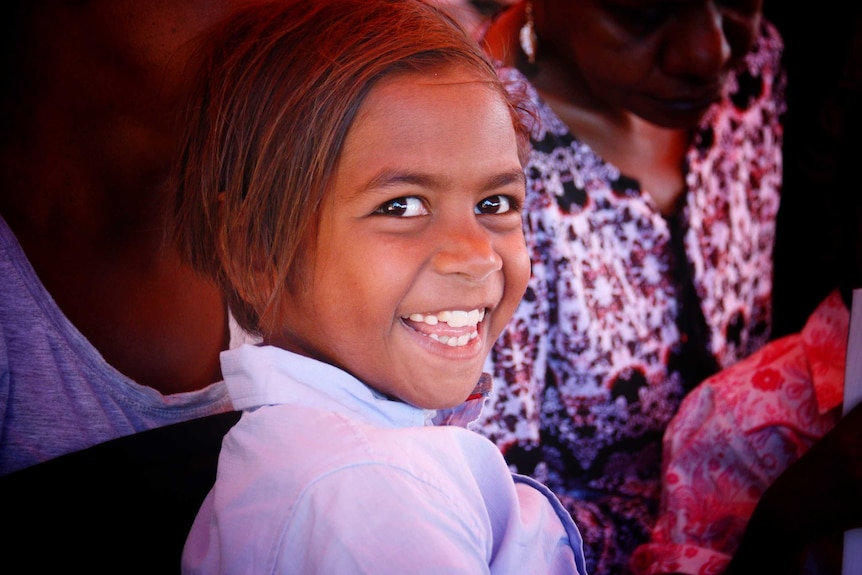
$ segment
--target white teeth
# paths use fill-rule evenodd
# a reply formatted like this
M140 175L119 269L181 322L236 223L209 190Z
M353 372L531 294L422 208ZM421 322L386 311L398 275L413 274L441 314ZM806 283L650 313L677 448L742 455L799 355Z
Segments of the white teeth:
M459 347L467 345L467 344L478 336L478 332L474 331L469 334L462 335L458 337L453 337L442 335L438 336L437 334L429 334L428 337L450 347Z
M471 327L475 328L485 317L485 308L468 311L458 310L448 310L442 311L437 314L427 314L415 313L407 316L410 321L434 326L442 322L453 328ZM426 335L444 345L452 347L459 347L464 346L474 339L478 337L478 331L474 329L470 332L456 337L432 333Z
M414 322L423 323L430 325L436 325L440 322L444 322L451 327L475 326L484 319L485 309L475 309L470 311L456 310L449 310L443 311L438 314L425 314L415 313L410 315L409 319Z
M415 313L409 316L409 320L420 323L424 322L430 325L435 325L439 322L437 316L429 315L424 317L423 314Z

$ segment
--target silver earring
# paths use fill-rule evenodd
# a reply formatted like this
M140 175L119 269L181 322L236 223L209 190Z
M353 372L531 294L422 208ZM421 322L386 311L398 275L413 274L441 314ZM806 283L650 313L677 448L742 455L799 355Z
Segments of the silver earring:
M529 63L534 65L537 48L537 37L535 33L532 6L532 2L528 0L525 5L526 23L520 28L519 35L520 45L523 51L526 55Z

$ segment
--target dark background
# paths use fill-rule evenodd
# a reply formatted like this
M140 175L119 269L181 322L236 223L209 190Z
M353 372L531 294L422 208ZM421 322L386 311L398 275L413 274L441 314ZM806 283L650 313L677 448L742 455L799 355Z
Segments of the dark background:
M839 225L860 192L858 172L862 165L862 158L847 154L848 145L857 150L860 134L851 133L847 117L861 102L848 100L847 93L854 93L855 87L847 85L858 81L860 66L858 55L860 3L825 0L810 4L792 3L785 0L766 0L763 13L780 29L785 41L785 61L788 77L787 99L788 109L785 119L784 182L777 225L774 297L774 338L800 330L809 314L836 285L843 270L838 262L842 248Z

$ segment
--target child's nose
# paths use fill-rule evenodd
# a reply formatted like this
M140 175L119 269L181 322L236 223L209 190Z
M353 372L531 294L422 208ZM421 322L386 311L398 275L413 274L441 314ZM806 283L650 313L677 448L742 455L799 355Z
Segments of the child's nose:
M454 274L463 276L472 281L482 281L492 274L502 269L502 258L495 248L491 232L475 221L469 222L460 222L446 227L445 231L441 240L441 247L434 256L434 266L437 272L446 275Z
M709 79L723 72L732 55L731 47L724 29L723 16L713 2L704 2L692 7L669 33L664 49L663 57L665 72L673 76L688 76L696 78Z

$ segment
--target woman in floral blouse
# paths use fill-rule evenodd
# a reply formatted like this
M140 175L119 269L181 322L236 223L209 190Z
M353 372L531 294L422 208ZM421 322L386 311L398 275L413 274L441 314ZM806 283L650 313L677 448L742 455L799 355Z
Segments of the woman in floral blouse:
M862 288L862 195L857 166L862 150L859 134L862 127L862 8L855 6L845 11L843 43L831 55L836 61L836 72L818 85L824 96L819 107L802 109L823 120L807 134L817 145L798 157L803 168L830 166L817 172L821 180L808 179L808 194L820 201L827 192L839 199L827 212L832 230L821 242L832 265L824 270L837 286L809 316L801 331L776 339L746 359L707 379L687 396L665 432L660 514L649 543L637 548L632 564L639 575L682 574L796 573L826 575L842 573L842 531L862 525L862 403L844 414L845 374L852 375L855 356L849 355L860 342L850 341L850 313L855 289ZM809 268L809 260L796 261L801 270Z
M525 89L535 107L524 227L532 254L532 279L524 300L491 355L488 368L495 375L495 391L477 429L497 442L514 468L548 483L568 506L584 535L590 573L628 573L628 560L636 545L646 540L657 510L662 434L686 391L714 372L749 355L768 341L771 319L772 251L780 184L784 76L779 64L782 43L775 29L762 19L760 0L735 3L592 0L537 0L514 5L491 23L485 37L489 51L501 61L500 73L516 89Z

